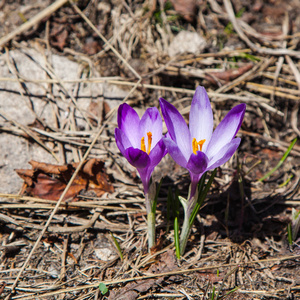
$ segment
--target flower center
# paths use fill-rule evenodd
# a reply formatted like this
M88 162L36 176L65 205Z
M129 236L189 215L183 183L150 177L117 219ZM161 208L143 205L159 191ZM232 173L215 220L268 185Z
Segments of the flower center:
M198 143L196 139L197 138L193 138L192 144L193 152L195 155L197 151L202 151L203 144L205 143L206 139L200 140Z
M152 133L150 132L147 133L148 141L148 148L146 152L145 138L143 136L141 139L141 150L145 152L149 155L150 151L151 151L152 137Z

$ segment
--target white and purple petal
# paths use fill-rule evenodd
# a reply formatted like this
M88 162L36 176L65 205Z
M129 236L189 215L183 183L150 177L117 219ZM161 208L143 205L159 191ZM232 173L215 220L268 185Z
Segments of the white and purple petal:
M135 110L128 105L128 104L124 103L119 106L118 113L118 126L121 131L126 135L131 144L134 148L140 148L141 146L141 137L138 133L139 123L140 123L140 119L138 115Z
M166 147L162 139L154 146L154 148L150 151L149 156L151 163L150 161L151 166L156 167L154 166L158 165L162 158L167 154Z
M234 138L233 140L224 146L223 147L223 148L219 150L219 152L215 154L213 158L209 161L207 168L207 170L211 170L216 168L227 162L233 155L237 149L240 144L241 140L240 138Z
M132 147L132 146L126 135L118 128L116 128L115 131L115 137L116 143L119 149L123 156L124 156L126 148Z
M199 86L196 90L192 102L190 112L189 127L192 139L194 138L198 141L205 139L206 140L201 151L205 152L211 138L213 130L213 114L208 96L204 87Z
M162 136L162 119L157 108L153 107L154 108L148 108L142 117L140 123L140 131L141 137L145 137L145 145L147 150L148 148L148 142L147 133L150 132L152 133L152 143L151 148L155 147L156 144L161 140Z
M174 106L162 98L160 98L160 103L163 116L170 135L172 140L176 143L181 153L185 158L186 162L188 160L192 152L192 142L190 132L186 123L182 116ZM170 154L172 157L171 153Z
M168 138L163 138L163 141L170 155L176 163L185 168L186 168L187 161L188 161L183 154L176 143L172 139Z
M229 112L220 123L217 127L213 133L206 152L207 155L210 160L227 144L234 138L240 128L245 112L246 108L246 104L239 104L229 111Z

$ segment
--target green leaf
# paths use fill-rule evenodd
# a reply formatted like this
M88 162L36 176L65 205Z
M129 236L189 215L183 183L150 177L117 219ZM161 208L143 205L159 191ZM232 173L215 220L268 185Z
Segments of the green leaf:
M295 175L291 174L293 175L290 175L286 181L279 185L279 188L286 186L293 177Z
M202 205L206 197L212 183L217 171L217 169L214 169L209 179L209 180L205 186L204 190L203 188L204 182L203 180L203 186L200 179L199 185L200 183L201 192L199 192L198 196L198 200L196 205L191 214L189 222L191 226L192 225L198 212ZM205 178L204 179L205 181Z
M292 220L291 224L292 236L292 240L295 241L297 237L299 231L300 225L300 211L295 210L297 209L292 208Z
M236 14L237 19L238 18L242 17L242 16L245 11L245 7L241 8Z
M225 296L226 296L230 294L235 292L236 291L241 287L238 286L234 288L226 293Z
M175 217L179 217L179 191L177 187L176 188L175 193L175 197L173 197L173 201L172 205L173 215Z
M174 221L174 238L175 242L176 256L179 260L180 258L180 248L179 233L179 229L178 218L176 217Z
M99 285L99 289L102 295L105 295L108 291L108 289L104 283L100 283Z
M251 61L256 62L261 60L260 58L250 54L246 53L240 53L240 57L243 57Z
M207 174L207 172L205 172L201 177L200 181L199 179L198 188L198 196L199 198L199 194L200 196L202 192L204 187L205 181Z
M213 288L211 296L211 300L214 300L215 298L215 291L216 289L214 285Z
M123 260L123 256L121 248L118 242L114 236L112 232L110 232L111 235L114 243L118 251L119 257L120 255L121 260Z
M287 227L288 239L289 245L293 245L292 230L291 223L289 223Z
M269 172L258 180L259 181L261 182L273 174L283 163L289 154L293 147L297 141L297 138L295 138L291 143L287 150L284 154L283 156L275 167Z
M156 190L156 191L152 207L152 211L155 215L156 211L157 201L160 189L162 184L163 178L161 178L161 179Z
M230 275L236 272L239 267L240 266L238 266L234 268L227 273L222 281L221 285L219 287L218 291L216 295L215 300L218 300L220 296L220 294L223 288L225 282Z

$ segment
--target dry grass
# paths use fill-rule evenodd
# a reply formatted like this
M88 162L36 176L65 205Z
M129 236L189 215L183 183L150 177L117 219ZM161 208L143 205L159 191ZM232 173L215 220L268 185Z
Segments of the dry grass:
M13 76L0 78L0 84L15 84L13 89L2 89L9 94L19 93L25 103L29 103L41 127L25 125L0 106L1 132L11 134L39 145L61 164L71 160L81 162L59 200L54 201L12 194L1 194L1 236L0 295L5 299L210 299L214 287L226 299L292 299L300 296L299 245L288 246L286 228L290 220L291 207L298 207L300 198L300 144L296 144L281 169L269 180L262 183L257 180L275 166L294 138L300 135L299 128L300 81L299 64L300 53L297 49L299 34L287 31L288 17L283 18L282 34L273 38L258 32L243 21L236 18L229 0L224 1L225 14L217 1L210 0L210 8L199 10L198 18L216 20L216 28L210 28L204 22L199 29L179 19L171 23L165 10L160 11L161 22L152 17L164 4L160 0L156 7L147 2L134 4L125 2L110 7L110 23L106 18L104 7L101 11L103 23L97 24L92 10L102 2L90 1L81 9L72 1L57 1L26 23L0 39L5 65ZM247 103L247 111L242 129L239 133L243 141L238 153L239 161L232 159L219 171L212 190L195 224L186 255L176 262L173 252L173 228L167 233L166 202L168 188L178 185L182 194L187 190L188 174L166 157L156 173L166 177L160 193L157 216L157 229L161 232L159 249L153 254L147 254L146 217L141 185L132 167L127 164L117 150L114 140L116 106L108 111L103 103L102 114L97 116L79 105L78 91L84 86L92 87L100 83L125 89L127 95L118 102L126 102L138 109L157 105L160 95L169 100L187 117L195 87L200 84L206 87L211 98L216 125L233 105L243 102ZM67 14L77 22L61 54L82 65L82 77L75 79L61 79L51 64L51 56L58 51L51 45L50 18L46 22L45 30L30 40L20 42L16 37L53 14L58 19ZM86 193L78 202L63 202L64 198L84 160L93 157L104 159L109 173L115 178L115 192L98 198ZM169 58L168 48L175 35L172 25L203 33L210 43L205 53L196 55L187 54ZM41 52L45 59L43 70L46 79L33 79L30 72L24 76L11 56L11 50L29 54L33 47ZM231 22L234 31L227 38L245 42L243 49L216 49L215 44L220 42L217 32L225 20ZM35 110L35 99L49 99L56 122L48 125ZM101 46L101 50L89 55L84 53L84 39L78 38L80 30L94 37ZM123 260L119 256L110 232L114 235L121 247ZM29 92L32 86L38 86L45 94L37 96ZM103 296L97 287L102 281L110 292ZM110 251L110 258L101 260L98 253L105 249ZM238 72L234 76L229 72L233 68ZM237 286L237 291L224 296ZM71 111L67 118L63 112Z

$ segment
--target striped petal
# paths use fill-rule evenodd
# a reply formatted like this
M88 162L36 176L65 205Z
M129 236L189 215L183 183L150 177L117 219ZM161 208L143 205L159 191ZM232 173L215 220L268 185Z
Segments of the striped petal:
M217 127L213 133L206 152L207 155L210 160L226 145L231 142L236 135L242 123L246 108L246 104L241 104L236 106L232 109L229 112Z
M118 126L121 131L126 135L131 144L134 148L140 148L141 144L141 137L139 133L137 134L140 122L139 116L138 115L135 110L128 105L128 104L124 103L119 106L118 113Z
M147 150L148 148L148 144L147 133L150 132L152 133L152 143L151 148L155 147L156 144L161 140L162 136L162 119L157 108L153 107L154 108L148 108L142 117L140 123L140 133L142 137L145 137L145 145Z
M210 160L208 165L207 170L211 170L216 168L227 162L233 155L237 149L240 144L241 140L240 138L235 138L230 142L220 149L218 153Z
M199 86L197 88L192 101L190 112L189 127L192 139L194 138L198 141L205 139L207 141L203 145L202 151L205 152L211 138L213 130L213 114L208 96L204 87Z
M188 160L192 152L192 148L191 137L187 124L182 116L174 106L162 98L160 98L160 103L165 122L172 140L176 143L181 153L185 158L186 162ZM171 156L172 155L168 149Z

